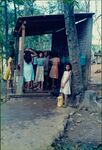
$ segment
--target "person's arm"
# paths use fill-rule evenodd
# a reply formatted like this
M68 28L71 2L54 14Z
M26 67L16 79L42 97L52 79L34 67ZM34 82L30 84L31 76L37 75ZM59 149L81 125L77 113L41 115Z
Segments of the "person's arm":
M10 73L9 78L10 80L12 76L12 62L9 62Z
M30 49L31 52L33 56L37 56L37 53L34 51Z
M58 66L60 63L60 57L58 60Z
M71 71L68 71L68 74L64 83L61 83L61 88L65 88L64 87L69 79L71 74Z
M58 62L60 63L60 58L58 58Z
M34 57L37 56L37 53L33 51L31 55L32 56Z
M49 59L49 61L52 65L53 63L53 58Z
M31 52L32 57L33 56L36 56L38 54L36 52L31 49L25 49L25 51L27 51Z
M34 50L33 52L32 50L33 56L37 56L37 54Z
M44 58L44 69L46 66L46 58Z

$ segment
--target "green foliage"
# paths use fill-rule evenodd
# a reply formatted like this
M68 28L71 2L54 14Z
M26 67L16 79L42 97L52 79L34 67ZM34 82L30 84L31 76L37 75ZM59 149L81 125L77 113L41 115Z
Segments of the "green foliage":
M3 38L2 34L3 30L2 17L2 8L0 6L0 50L2 48L3 42Z
M23 5L24 4L24 0L8 0L8 2L14 3L18 5Z
M78 1L74 0L63 0L64 3L76 3Z
M47 34L43 35L38 35L25 38L25 44L24 44L26 49L26 47L31 47L35 49L33 50L37 50L35 51L40 50L42 51L47 50L51 50L51 34Z
M56 12L57 11L57 7L55 6L57 6L57 2L56 1L52 3L52 1L48 1L47 5L48 3L48 10L49 14L52 14Z

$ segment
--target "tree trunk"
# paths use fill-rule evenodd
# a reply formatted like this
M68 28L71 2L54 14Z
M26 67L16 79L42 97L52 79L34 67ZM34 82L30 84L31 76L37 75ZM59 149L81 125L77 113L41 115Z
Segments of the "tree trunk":
M90 12L90 0L84 0L85 4L86 12Z
M6 55L6 59L7 61L8 53L8 17L7 12L8 14L7 9L7 0L4 1L5 9L5 43Z
M86 89L85 94L83 101L80 106L80 109L84 109L89 111L90 113L97 112L102 112L101 107L101 102L99 101L97 101L97 92L93 90L87 90Z
M67 39L69 54L69 58L72 65L72 97L71 95L73 102L74 100L74 104L79 102L81 99L83 95L83 89L82 74L79 57L79 50L77 34L75 22L74 13L74 7L73 0L64 0L64 11L65 23Z

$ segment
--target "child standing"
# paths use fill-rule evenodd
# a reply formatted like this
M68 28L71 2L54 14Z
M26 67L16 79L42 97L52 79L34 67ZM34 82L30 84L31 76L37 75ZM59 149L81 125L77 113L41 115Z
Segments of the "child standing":
M43 56L43 53L41 52L40 51L39 58L37 58L37 68L36 73L35 82L38 82L40 84L38 86L39 90L43 90L44 74L44 71L45 59Z
M65 108L67 105L67 96L71 94L71 90L70 85L71 77L72 65L69 63L67 63L65 67L65 68L61 81L61 85L60 92L63 98Z

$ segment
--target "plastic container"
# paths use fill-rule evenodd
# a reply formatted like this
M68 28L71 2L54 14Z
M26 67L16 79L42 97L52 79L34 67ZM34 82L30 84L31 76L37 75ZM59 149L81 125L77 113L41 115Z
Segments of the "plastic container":
M57 99L57 107L62 107L63 105L63 97L62 96L58 96Z

